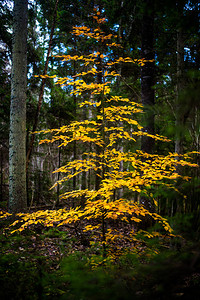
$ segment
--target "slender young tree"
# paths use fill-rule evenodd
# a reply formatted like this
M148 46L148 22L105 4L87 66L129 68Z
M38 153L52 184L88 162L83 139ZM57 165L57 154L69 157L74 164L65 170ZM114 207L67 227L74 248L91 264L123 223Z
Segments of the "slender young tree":
M87 119L80 121L75 120L69 124L58 129L45 130L44 133L51 134L51 138L44 139L40 143L48 143L60 141L59 146L68 146L76 141L78 145L84 144L93 145L93 149L101 149L98 151L82 152L82 158L78 157L55 171L63 174L62 178L55 183L54 187L82 174L86 175L90 170L94 175L99 174L100 182L89 189L83 184L81 189L76 186L76 190L63 192L61 197L64 202L70 199L76 199L76 205L69 209L62 209L55 211L39 211L34 214L21 214L22 226L16 230L22 231L28 226L39 223L50 227L55 223L59 226L67 224L74 224L77 230L89 232L91 243L98 239L103 249L104 256L116 249L118 239L126 239L126 234L122 235L122 224L131 225L132 230L129 230L129 241L138 242L137 236L138 223L147 217L161 224L166 232L170 235L172 230L166 220L159 215L133 199L132 194L142 194L156 206L157 202L153 195L154 187L165 185L169 188L174 188L173 181L179 177L176 171L176 165L197 166L187 162L188 155L183 156L181 160L176 159L176 154L170 153L166 156L146 153L142 151L119 151L117 145L136 142L137 137L145 136L160 141L169 141L164 137L144 132L143 128L136 119L136 115L143 113L142 105L121 96L112 96L112 80L121 75L116 72L114 66L120 63L136 63L142 66L149 61L120 57L114 60L108 54L107 47L118 47L112 34L106 35L100 26L105 23L105 18L101 18L101 14L98 10L94 10L93 19L98 23L94 30L85 26L79 26L73 27L73 35L90 39L105 47L105 53L96 51L86 55L66 55L58 56L64 61L80 61L86 70L75 75L75 79L68 77L58 78L56 84L71 87L71 94L83 96L80 106L86 109L92 108L96 114L93 120ZM115 196L121 188L125 191L119 200ZM120 171L121 160L127 167ZM98 76L102 76L102 81L96 81ZM78 227L84 219L83 228ZM160 235L156 231L151 237ZM55 75L51 76L45 76L54 79ZM112 220L117 220L119 226ZM13 225L18 224L18 219ZM82 200L84 196L84 206Z
M26 210L27 205L26 196L26 168L25 170L26 162L26 99L27 77L27 26L28 4L28 0L14 0L13 19L13 33L12 56L11 94L10 117L9 147L9 211L14 213Z
M73 226L80 237L82 243L91 245L95 244L102 248L103 258L113 260L125 250L135 253L140 253L145 244L145 239L155 237L163 238L173 236L171 228L166 219L156 213L152 212L136 200L135 194L143 194L157 206L157 202L153 193L156 187L161 186L174 189L174 180L180 177L176 170L176 165L187 166L198 166L189 162L191 153L182 155L180 160L176 160L177 154L160 155L147 153L138 150L134 151L119 151L117 145L125 143L135 143L138 137L145 136L160 141L169 141L165 137L144 132L143 128L138 122L136 116L143 113L142 105L122 96L112 95L112 84L120 74L116 73L115 66L120 63L136 63L142 66L149 61L121 57L114 59L108 55L107 47L119 47L114 41L115 36L111 34L106 35L101 26L106 21L98 10L94 10L93 19L98 23L95 29L84 26L73 26L73 35L80 37L86 37L86 40L91 39L95 42L107 46L103 52L94 51L85 55L66 55L58 56L64 61L80 61L85 70L75 75L75 80L71 77L58 78L56 84L71 87L71 94L83 96L80 106L87 110L91 108L96 111L95 119L86 119L79 121L75 120L68 125L55 129L50 129L43 132L52 136L41 141L41 143L48 143L60 141L59 146L65 147L77 141L77 146L83 144L93 145L90 151L85 152L85 147L80 148L82 155L64 165L55 171L63 175L60 180L55 183L54 187L64 183L84 173L85 178L90 170L95 176L97 172L101 176L99 186L94 185L89 188L83 184L81 188L77 186L73 191L66 190L61 195L62 201L76 199L76 206L69 209L63 208L56 210L39 211L29 214L20 214L18 219L10 226L18 226L11 232L22 231L26 228L39 223L45 226ZM162 231L158 230L151 233L143 230L138 230L138 225L145 217L149 217L162 226ZM121 198L114 197L120 189L124 190ZM124 244L128 241L132 245L130 249L124 249ZM121 160L127 168L120 170ZM101 84L96 80L98 75L102 76ZM101 152L94 151L98 145ZM182 179L188 180L188 176L181 176ZM51 76L45 75L49 78L55 78L55 75ZM102 68L97 67L101 61ZM84 195L84 203L81 202Z

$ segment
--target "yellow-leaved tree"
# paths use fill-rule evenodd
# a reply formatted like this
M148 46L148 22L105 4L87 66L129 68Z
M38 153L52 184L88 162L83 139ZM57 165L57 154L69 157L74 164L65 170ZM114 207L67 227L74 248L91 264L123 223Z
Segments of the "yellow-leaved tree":
M117 64L135 63L142 66L146 61L119 57L115 60L109 56L111 47L120 47L114 41L115 37L111 34L106 35L100 27L107 21L103 18L97 9L92 15L97 27L92 29L85 26L74 27L72 34L87 39L92 39L96 44L88 55L77 56L65 55L60 56L63 61L80 61L83 71L73 77L58 78L55 84L71 86L71 93L81 97L80 107L85 107L90 113L87 119L80 121L74 121L69 125L56 129L44 131L44 134L51 135L39 143L50 143L60 140L60 147L65 147L74 142L83 143L88 151L83 151L82 157L68 162L56 171L63 174L62 179L55 183L54 187L60 185L78 175L85 173L95 178L95 182L86 188L63 192L61 199L67 201L73 197L75 205L69 209L65 208L54 210L39 211L29 214L19 214L20 219L14 222L12 226L19 226L13 231L21 231L30 226L39 223L45 226L63 226L72 224L86 236L91 245L98 242L102 247L104 256L119 252L128 244L128 251L141 251L142 237L138 238L139 225L146 217L150 218L155 222L160 223L162 230L152 232L140 231L143 236L151 237L167 235L172 236L172 230L166 219L154 211L147 210L138 200L141 193L150 199L156 208L157 203L153 196L152 189L159 185L163 185L175 189L174 181L181 176L176 171L178 165L185 166L197 166L190 162L190 154L182 155L177 161L177 153L171 153L167 155L146 154L139 150L131 151L132 144L145 135L158 141L167 142L167 138L157 135L151 135L144 131L138 120L138 115L143 114L142 105L119 95L114 95L112 88L113 83L120 74L117 73ZM130 145L129 151L121 151L119 145ZM123 169L119 167L123 161ZM187 176L182 178L188 180Z

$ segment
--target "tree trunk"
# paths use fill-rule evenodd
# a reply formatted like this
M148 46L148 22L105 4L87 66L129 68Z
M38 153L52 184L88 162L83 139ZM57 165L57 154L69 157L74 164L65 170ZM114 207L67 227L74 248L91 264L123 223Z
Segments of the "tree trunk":
M102 150L100 146L96 145L97 162L96 164L97 170L95 176L95 189L96 191L99 190L102 176L102 172L100 168L100 155L102 152ZM100 55L98 59L97 72L98 70L97 77L97 84L102 84L103 82L102 73L102 61L100 57ZM99 123L100 130L102 136L103 130L103 122L97 120L97 123ZM101 103L101 106L97 107L97 115L101 114L101 109L103 109L102 105ZM97 99L99 103L100 100L102 104L104 102L102 100L102 95L98 95Z
M181 94L185 86L184 73L184 40L181 21L182 21L183 15L183 3L182 3L178 1L176 3L178 13L178 17L177 24L178 22L177 35L177 46L176 50L177 56L177 81L176 85L175 114L176 118L175 123L175 151L178 155L183 154L184 127L184 118L185 118L184 114L183 99L181 98ZM177 196L173 201L172 206L172 210L171 215L175 215L177 212L181 212L183 209L182 201L180 201L180 197ZM181 167L177 166L176 170L181 176ZM177 160L180 160L179 156L177 156ZM177 181L177 185L179 184Z
M74 120L77 121L77 99L75 93L73 94L74 114ZM76 160L77 158L77 144L76 139L73 143L73 160ZM76 62L75 60L73 66L74 82L74 92L75 90L75 86L76 76L75 78L76 72ZM76 186L77 184L76 179L77 179L75 175L73 178L73 190L76 190ZM75 167L73 170L73 173L75 173ZM85 114L84 117L85 119ZM74 207L74 202L73 205Z
M1 146L0 158L0 162L1 172L0 170L1 174L1 178L0 189L0 201L3 201L3 150Z
M151 62L146 62L141 71L141 93L142 103L144 106L145 115L144 126L144 131L150 134L154 134L154 91L153 87L155 83L155 61ZM142 57L146 60L151 60L155 59L154 50L154 9L152 0L148 0L143 4L145 5L143 14L142 27ZM144 152L151 153L153 152L154 144L154 139L148 137L142 136L141 148Z
M13 37L12 60L11 89L10 121L9 144L9 211L12 213L20 212L27 209L26 190L26 99L27 77L27 26L28 4L28 0L14 0L13 21Z
M154 134L154 89L153 87L155 83L155 61L146 62L141 71L141 97L142 103L144 107L144 132L148 132L150 134ZM154 1L148 0L143 2L144 5L142 25L142 35L141 39L142 45L141 49L142 51L142 57L146 60L154 60L155 57L154 52ZM154 139L150 138L151 137L142 136L141 145L141 151L148 153L153 153L154 147ZM147 209L151 212L155 210L154 206L151 202L147 197L142 196L140 199L140 203ZM143 230L152 225L152 220L148 218L144 218L142 225Z
M181 101L180 96L182 89L183 91L184 85L184 41L183 34L181 26L177 29L177 78L176 99L176 121L175 125L176 131L175 148L175 152L179 154L183 154L183 136L184 116L184 112ZM180 18L183 16L183 8L178 6L178 7Z

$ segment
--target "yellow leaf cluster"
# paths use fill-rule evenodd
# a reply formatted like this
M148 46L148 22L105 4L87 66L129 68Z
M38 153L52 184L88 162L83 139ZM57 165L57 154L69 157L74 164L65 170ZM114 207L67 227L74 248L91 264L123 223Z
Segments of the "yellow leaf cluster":
M72 224L85 220L89 223L84 228L85 232L101 233L101 245L115 244L119 239L130 239L134 249L138 242L135 229L125 238L119 231L109 227L106 232L102 232L102 221L117 220L121 222L134 224L135 227L147 216L160 223L167 234L172 235L172 229L166 219L155 213L150 212L131 197L118 199L114 196L118 191L122 190L132 195L145 194L157 206L157 202L150 190L152 186L164 185L175 189L173 182L181 176L176 171L178 166L197 167L189 161L194 152L180 156L173 152L165 156L145 153L141 151L119 151L118 145L131 144L142 136L147 136L155 140L167 142L170 140L165 137L144 132L138 120L138 115L143 113L142 105L123 97L111 95L111 82L107 81L107 77L115 77L120 76L113 68L116 64L133 63L142 66L146 63L153 63L153 60L135 59L128 57L120 57L113 62L106 54L96 51L86 56L70 55L56 56L65 61L79 61L84 70L72 77L58 78L56 84L69 86L72 94L80 96L82 100L79 106L98 111L94 120L74 121L70 125L51 130L45 130L44 133L52 137L44 139L39 143L50 143L60 141L59 147L65 147L74 141L88 144L88 149L93 149L96 145L100 149L96 154L93 150L83 153L85 159L76 159L67 163L55 171L61 173L61 178L53 187L60 185L84 172L92 172L102 178L98 190L90 189L66 191L60 196L64 200L84 197L86 206L67 209L40 211L30 214L18 214L19 220L13 223L11 227L20 227L11 232L21 231L36 224L40 224L47 227L52 226L62 226L66 224ZM73 27L73 35L94 39L103 46L114 47L118 45L112 41L112 34L107 35L101 30L100 25L105 22L105 18L100 17L100 13L97 9L92 16L98 25L96 29L91 29L85 26L79 26ZM142 232L147 238L160 237L158 232L149 233ZM96 80L98 75L102 76L102 84ZM124 166L123 170L119 169L122 162ZM190 178L182 176L187 181ZM90 80L91 74L94 80ZM56 76L48 76L53 79ZM101 64L100 69L97 64Z

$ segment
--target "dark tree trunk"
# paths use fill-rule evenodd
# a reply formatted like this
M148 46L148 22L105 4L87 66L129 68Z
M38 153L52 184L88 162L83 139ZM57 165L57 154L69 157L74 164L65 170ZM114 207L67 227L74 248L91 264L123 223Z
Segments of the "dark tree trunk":
M74 119L76 122L77 118L77 99L75 93L73 94L74 110ZM76 160L77 158L77 144L76 139L73 143L73 160ZM73 190L76 190L77 180L76 176L74 176L73 179ZM76 80L75 74L76 76L76 62L74 61L73 69L75 70L73 70L74 76L74 84ZM73 170L73 173L75 173L75 167ZM75 90L75 84L74 86L74 92ZM74 202L73 205L74 207Z
M0 158L0 162L1 172L0 170L1 174L0 176L1 176L0 191L0 201L3 201L3 151L1 146Z
M100 168L100 159L99 157L102 152L102 148L101 147L97 145L96 147L97 161L97 165L96 165L98 169L97 169L95 177L95 190L99 190L102 176L102 172ZM97 79L97 84L101 84L103 83L102 72L101 74L102 68L102 62L100 56L98 60L99 64L97 66L97 72L98 70ZM97 123L99 123L99 129L102 135L102 130L103 126L102 122L97 120ZM102 105L98 107L97 108L97 115L101 114ZM102 99L102 95L99 95L98 97L98 101L102 101L100 102L103 103Z
M182 27L180 23L183 16L183 4L177 2L178 18L179 18L178 23L179 24L177 30L177 47L176 51L177 55L177 77L176 98L176 121L175 126L176 130L175 145L175 152L179 154L183 154L183 138L184 116L184 110L182 106L181 99L180 95L184 88L184 41L183 32L181 27Z
M176 31L177 37L176 53L177 55L177 74L176 89L175 110L175 114L176 118L175 123L175 152L179 155L183 154L184 131L184 118L186 122L187 117L186 117L184 112L185 108L182 100L181 94L185 86L184 73L184 37L182 27L182 23L184 3L178 1L176 2L177 14L177 33ZM183 210L183 206L180 200L180 197L177 196L173 201L171 215L175 215L177 212L181 212ZM181 175L181 167L176 167L176 171ZM181 159L177 155L177 160ZM177 181L177 185L179 184Z
M142 54L142 58L149 61L142 67L141 74L141 99L144 106L144 132L148 132L150 134L154 134L154 89L153 87L155 83L155 62L153 61L155 57L154 50L154 1L148 0L143 2L143 6L142 33L141 40L142 44L141 46ZM154 139L150 138L151 137L142 136L141 145L141 150L147 153L153 153L154 147ZM140 202L144 207L150 211L154 211L154 207L149 199L145 197L141 197ZM145 218L142 227L145 229L152 224L149 218Z
M154 135L154 89L153 87L155 83L155 62L153 61L151 62L146 62L141 71L141 93L142 103L144 106L145 115L144 118L144 131ZM146 60L154 60L155 56L154 51L154 9L152 0L148 0L144 2L144 8L142 24L142 57ZM153 152L154 144L154 139L143 136L142 139L141 148L144 152L151 153Z

